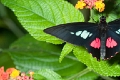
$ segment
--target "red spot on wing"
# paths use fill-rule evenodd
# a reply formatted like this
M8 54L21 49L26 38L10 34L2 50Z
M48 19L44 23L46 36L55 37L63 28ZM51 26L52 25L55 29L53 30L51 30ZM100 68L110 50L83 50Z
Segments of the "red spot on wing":
M112 47L117 46L117 42L113 39L110 37L109 37L106 42L106 46L109 48L114 48Z
M95 47L93 48L98 48L99 50L100 46L100 40L101 39L97 38L91 42L90 46Z

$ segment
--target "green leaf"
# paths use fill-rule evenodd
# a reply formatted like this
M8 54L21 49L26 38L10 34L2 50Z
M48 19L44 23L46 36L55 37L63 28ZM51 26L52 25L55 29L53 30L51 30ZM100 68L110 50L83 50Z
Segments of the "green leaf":
M74 57L70 55L66 56L66 58L61 62L63 63L59 63L59 59L58 59L60 55L61 50L62 49L58 47L60 46L55 46L55 45L43 42L38 41L31 37L32 36L27 35L23 37L22 38L15 42L10 46L9 50L6 50L6 52L8 52L12 58L13 61L17 68L18 69L25 72L25 71L28 72L30 70L34 71L42 69L51 69L55 71L60 74L60 75L65 77L66 76L72 75L75 74L80 71L84 69L85 67L85 65L81 63ZM73 69L75 70L72 70Z
M74 75L68 78L67 80L96 80L98 76L99 75L95 73L90 71L87 67L86 69L85 69Z
M63 80L61 76L53 71L49 69L40 69L39 71L35 72L34 77L34 79L39 80Z
M67 2L63 0L11 0L13 1L9 0L1 0L3 4L7 6L13 11L14 11L15 14L20 22L27 31L36 39L42 41L51 42L49 43L59 44L63 43L62 41L54 37L44 33L43 31L44 29L52 26L55 25L71 22L82 21L84 20L83 17L79 11L74 8L74 6L73 6Z
M97 80L98 76L98 75L93 72L90 72L86 74L77 79L78 80Z
M89 69L93 70L101 75L106 76L120 76L120 65L116 63L118 63L118 61L113 63L107 62L108 61L104 61L100 60L102 61L97 61L96 58L92 58L92 55L88 54L88 53L84 48L80 47L76 47L75 49L74 47L74 55L82 62L87 65ZM116 57L117 56L113 57L116 58Z
M72 51L74 47L72 44L66 43L63 48L60 56L59 61L60 63L62 61L64 57Z

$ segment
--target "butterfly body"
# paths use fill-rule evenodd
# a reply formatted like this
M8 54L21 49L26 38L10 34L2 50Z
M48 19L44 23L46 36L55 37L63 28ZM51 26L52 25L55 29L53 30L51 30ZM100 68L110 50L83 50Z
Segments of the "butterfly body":
M119 19L117 20L112 21L108 23L107 24L106 19L103 15L100 19L100 23L99 24L87 22L76 22L72 23L62 24L45 29L44 32L45 32L52 35L57 37L63 40L72 44L74 44L80 46L85 46L88 50L88 52L92 54L92 56L97 58L97 60L100 60L100 58L104 59L108 59L112 57L118 52L120 51L120 21Z
M107 22L106 24L106 19L103 15L100 19L100 22L98 26L100 39L100 46L101 44L100 51L100 56L103 60L106 54L106 47L105 43L106 39L106 33L108 29Z

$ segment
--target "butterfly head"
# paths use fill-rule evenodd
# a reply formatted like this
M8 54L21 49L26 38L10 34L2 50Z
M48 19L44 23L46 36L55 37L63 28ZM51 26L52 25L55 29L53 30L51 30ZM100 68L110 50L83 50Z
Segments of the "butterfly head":
M106 22L106 17L105 16L101 16L100 19L100 21L101 23Z

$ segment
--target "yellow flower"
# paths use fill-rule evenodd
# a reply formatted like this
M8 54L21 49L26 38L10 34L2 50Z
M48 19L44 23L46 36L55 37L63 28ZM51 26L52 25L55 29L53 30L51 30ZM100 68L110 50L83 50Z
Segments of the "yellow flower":
M29 73L31 78L32 78L32 77L34 73L35 72L30 71Z
M80 9L78 8L82 9L86 6L85 2L82 0L80 1L78 1L78 2L75 6L76 9Z
M100 12L104 11L105 7L105 5L102 1L102 0L98 1L96 1L95 4L95 8Z
M12 78L17 78L15 77L19 76L20 72L19 70L14 69L10 75Z

